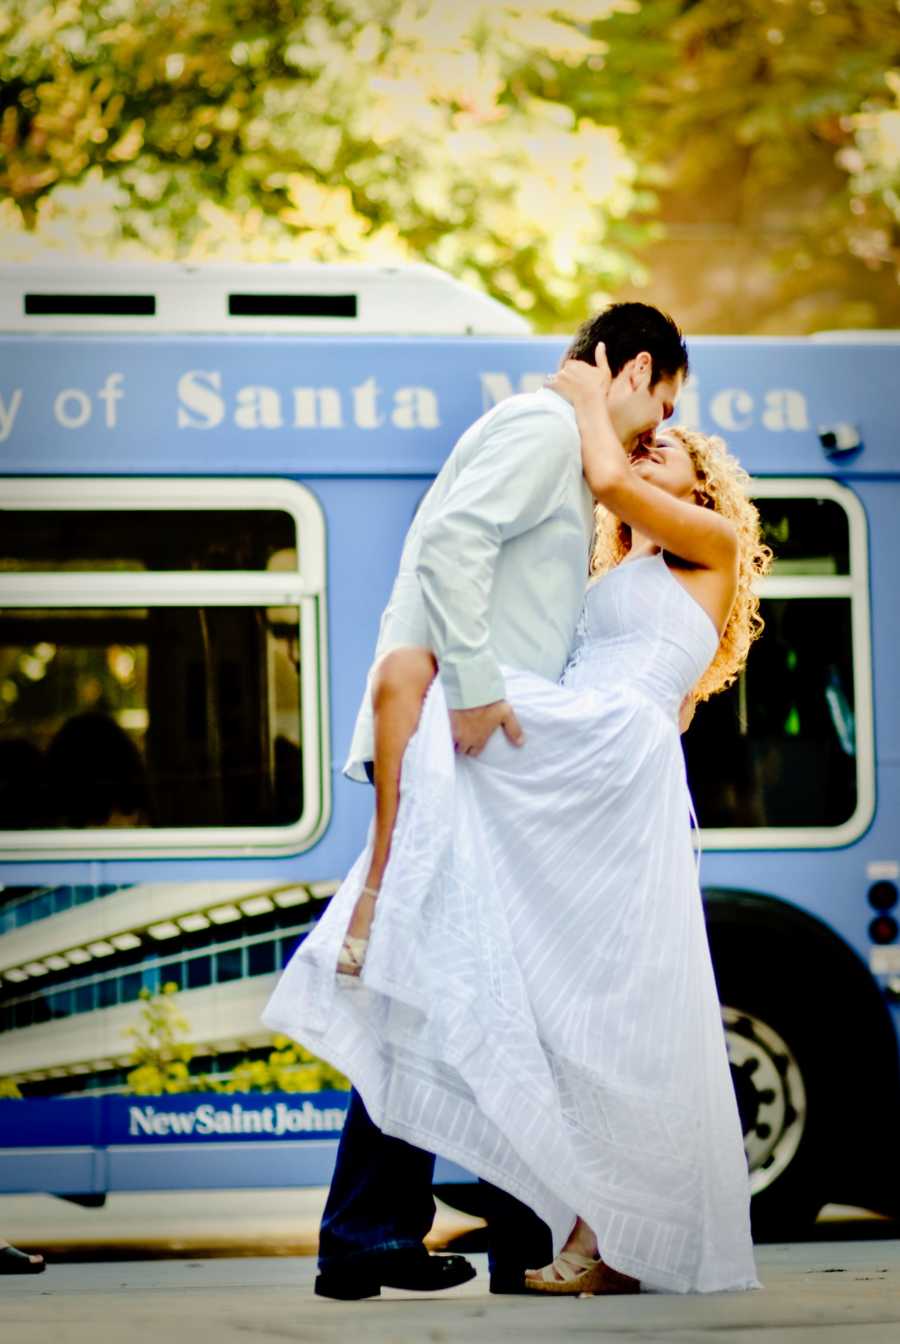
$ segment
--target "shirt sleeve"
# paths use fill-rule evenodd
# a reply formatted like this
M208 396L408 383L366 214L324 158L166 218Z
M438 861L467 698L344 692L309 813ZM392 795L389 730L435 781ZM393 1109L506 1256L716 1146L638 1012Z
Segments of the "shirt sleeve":
M505 699L505 683L491 645L490 602L496 564L502 543L539 525L557 509L572 473L580 463L578 427L552 408L531 407L498 414L485 429L485 437L469 463L462 469L434 519L424 528L416 570L424 602L432 646L440 667L447 702L450 709L471 708Z

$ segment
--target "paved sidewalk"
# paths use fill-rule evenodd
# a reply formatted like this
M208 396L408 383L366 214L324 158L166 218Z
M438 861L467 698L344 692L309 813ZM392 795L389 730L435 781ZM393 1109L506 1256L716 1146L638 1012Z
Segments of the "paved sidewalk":
M265 1190L212 1190L112 1193L103 1208L86 1208L46 1195L0 1195L0 1235L20 1248L44 1251L56 1261L148 1259L157 1257L256 1256L312 1256L316 1254L319 1225L327 1191L321 1187ZM438 1202L438 1211L428 1243L436 1250L483 1223Z
M477 1255L478 1279L451 1292L427 1297L388 1291L379 1299L350 1304L326 1302L312 1295L314 1262L307 1258L134 1261L124 1264L55 1265L37 1277L0 1279L0 1311L5 1337L16 1344L119 1344L195 1344L198 1336L218 1344L252 1344L256 1341L301 1341L305 1344L480 1344L513 1339L516 1344L553 1344L559 1340L602 1339L604 1344L670 1341L674 1344L876 1344L896 1344L900 1337L900 1241L896 1241L778 1245L759 1248L758 1261L764 1290L752 1293L687 1296L644 1294L636 1298L538 1300L488 1295L485 1257Z
M209 1190L114 1193L102 1208L84 1208L44 1194L0 1196L0 1235L23 1249L44 1251L56 1261L133 1259L314 1255L326 1192L322 1187L261 1190ZM816 1241L889 1239L900 1236L900 1221L883 1219L862 1210L829 1205L807 1239ZM462 1237L476 1250L484 1250L483 1240L468 1235L484 1224L438 1201L436 1219L428 1244L437 1250Z

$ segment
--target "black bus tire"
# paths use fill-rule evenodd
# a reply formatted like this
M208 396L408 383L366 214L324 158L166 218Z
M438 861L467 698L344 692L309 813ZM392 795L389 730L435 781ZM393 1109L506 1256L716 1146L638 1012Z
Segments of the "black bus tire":
M783 1240L808 1234L827 1198L829 1132L835 1111L829 1088L830 1069L826 1051L829 1032L823 1031L821 1015L810 1012L810 1000L796 976L796 959L791 959L792 975L783 959L774 954L771 940L754 948L752 938L742 938L740 948L719 948L715 957L719 993L732 1071L750 1164L752 1229L756 1241Z

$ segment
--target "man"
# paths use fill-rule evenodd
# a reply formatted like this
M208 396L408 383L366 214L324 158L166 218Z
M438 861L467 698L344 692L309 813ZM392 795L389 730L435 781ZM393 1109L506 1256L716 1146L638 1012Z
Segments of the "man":
M526 669L557 681L566 663L584 593L593 528L593 501L581 473L580 441L573 408L553 391L513 396L488 412L461 437L421 505L406 540L395 585L381 623L374 662L394 648L411 645L432 648L438 661L456 750L477 756L498 727L518 746L523 738L512 707L506 700L501 664ZM475 1271L462 1256L429 1256L422 1243L435 1215L431 1191L434 1156L384 1134L371 1122L359 1095L353 1091L321 1227L317 1294L344 1299L371 1296L387 1285L429 1292L471 1279ZM613 376L608 396L612 424L627 450L671 415L689 363L683 338L671 318L646 304L615 303L580 328L565 357L593 362L601 341ZM546 1263L552 1257L549 1230L527 1207L485 1183L492 1292L521 1292L525 1268ZM344 771L354 779L372 778L373 727L368 685Z

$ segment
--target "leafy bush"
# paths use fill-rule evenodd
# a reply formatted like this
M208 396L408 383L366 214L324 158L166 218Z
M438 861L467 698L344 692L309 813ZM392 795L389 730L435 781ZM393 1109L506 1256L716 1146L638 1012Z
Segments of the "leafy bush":
M141 991L140 1024L125 1031L133 1040L132 1058L133 1068L127 1077L128 1090L133 1094L148 1096L206 1091L222 1093L269 1092L311 1092L328 1089L346 1090L350 1084L339 1072L298 1045L280 1036L273 1038L272 1049L267 1060L245 1060L238 1063L228 1077L191 1073L189 1065L197 1053L197 1046L185 1039L190 1031L189 1024L176 1005L177 985L168 981L157 994L145 989Z

